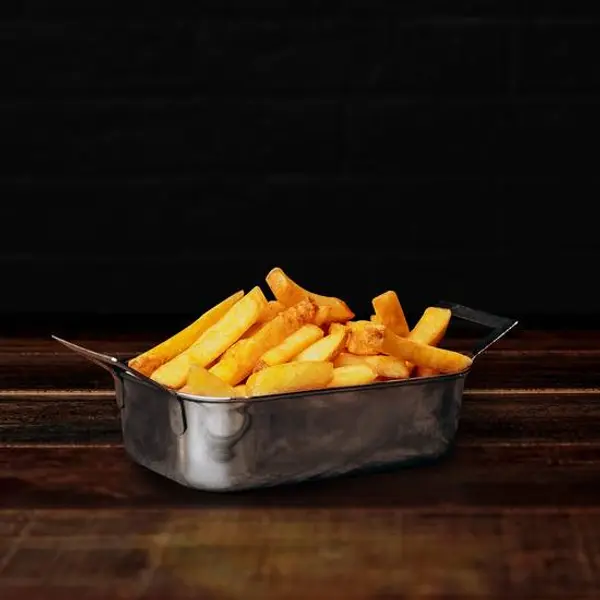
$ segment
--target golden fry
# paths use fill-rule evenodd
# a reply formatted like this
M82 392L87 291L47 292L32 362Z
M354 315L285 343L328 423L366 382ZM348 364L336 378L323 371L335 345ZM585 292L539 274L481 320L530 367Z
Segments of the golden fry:
M374 356L366 356L365 359L368 365L375 370L378 376L388 379L407 379L410 375L410 371L405 361L394 356L378 355Z
M385 326L398 335L405 336L409 334L409 328L403 310L396 293L393 291L388 291L372 299L372 303L375 313L376 322Z
M281 343L267 351L258 362L254 369L256 371L267 367L285 363L290 360L317 341L324 337L324 333L322 329L313 324L306 324L286 338Z
M357 354L388 354L420 366L432 368L442 373L453 373L462 371L472 365L472 359L465 355L448 350L438 348L417 342L397 335L383 325L366 322L361 322L358 327L350 326L347 346L350 352Z
M256 286L232 307L223 318L206 331L189 349L191 363L204 367L213 361L240 339L244 332L256 322L267 304L267 301L260 287Z
M377 378L377 374L367 364L353 364L334 368L333 377L327 387L344 387L367 384L373 382Z
M277 300L271 300L267 305L261 314L257 322L253 325L242 335L240 339L245 339L251 337L259 331L265 324L273 319L273 318L287 307Z
M326 336L310 345L296 356L294 360L299 362L310 361L332 361L344 347L346 339L347 331L344 325L337 323L333 323L330 329L330 333Z
M466 371L473 360L468 356L439 347L450 323L451 311L445 308L427 307L411 331L396 292L389 290L371 299L375 314L368 320L358 320L345 302L339 298L319 295L300 286L278 267L267 273L266 281L275 298L269 302L258 285L247 294L240 290L212 308L180 332L129 361L130 367L168 388L200 396L239 398L296 391L361 385L376 381L425 377Z
M460 372L468 368L472 365L472 359L466 355L456 352L427 345L395 335L392 331L386 330L384 339L383 352L403 359L418 366L427 367L435 370L441 373L453 373Z
M282 303L276 300L270 300L266 305L258 319L257 323L265 323L273 319L276 315L285 310L286 306Z
M332 309L330 306L318 306L317 312L314 320L314 324L320 327L331 321L330 317Z
M275 296L278 300L287 306L292 306L305 298L309 298L315 301L318 306L323 306L331 308L329 314L326 318L328 322L345 322L353 318L354 314L346 304L338 298L319 295L304 289L287 276L281 268L274 268L269 273L266 278L267 283ZM322 314L319 318L324 318Z
M151 349L129 360L128 365L133 369L147 376L151 376L154 371L186 350L210 327L216 323L245 295L241 289L206 312L187 327Z
M451 318L451 310L437 307L427 307L423 314L413 329L409 334L408 339L433 346L437 346L441 341L445 334Z
M334 368L331 362L295 362L277 365L265 368L251 375L246 384L246 389L249 397L263 395L284 393L325 388L333 378Z
M151 379L167 387L174 389L179 389L186 384L188 374L190 365L189 355L189 351L187 350L161 366L152 373Z
M333 362L335 369L343 366L362 365L366 365L366 356L361 356L357 355L347 352L341 352L335 359Z
M361 355L361 356L343 352L335 359L334 364L335 367L347 366L361 364L365 364L375 371L378 377L389 379L403 379L408 378L410 374L409 369L405 361L392 356L384 355Z
M251 326L241 337L240 340L247 339L247 338L252 337L259 331L268 323L266 322L257 322Z
M451 318L451 310L437 307L427 307L423 314L411 332L409 333L408 338L412 340L433 346L437 346L441 341L445 334ZM409 370L413 370L413 365L408 363Z
M244 398L247 397L246 387L245 384L241 384L234 387L235 396Z
M430 367L417 366L414 373L415 377L432 377L438 374L438 372L433 369L429 368Z
M315 302L309 299L305 299L280 313L257 332L252 337L240 340L226 351L220 359L209 371L231 385L235 386L245 379L250 374L261 357L269 350L278 345L290 335L304 325L313 321L317 310Z
M353 322L347 324L348 330L348 334L346 344L347 348L351 354L360 355L374 355L380 353L381 341L381 331L385 326L361 320Z
M191 365L187 377L187 383L180 391L184 393L210 397L236 397L235 389L204 368L196 365Z

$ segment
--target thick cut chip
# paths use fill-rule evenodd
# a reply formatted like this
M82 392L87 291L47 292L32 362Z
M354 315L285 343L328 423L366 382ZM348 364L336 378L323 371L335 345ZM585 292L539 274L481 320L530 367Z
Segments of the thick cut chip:
M298 362L311 361L332 361L344 347L346 339L347 331L344 325L337 323L333 323L330 329L330 333L326 336L310 345L296 356L294 360Z
M408 336L409 339L436 347L441 341L446 332L449 323L451 318L451 310L437 307L427 307L422 316ZM408 368L412 371L413 365L408 362Z
M347 347L349 351L355 354L388 354L417 365L434 369L442 373L453 373L462 371L472 365L472 359L465 355L452 351L438 348L417 342L397 335L383 325L366 322L358 322L349 327L349 331Z
M204 367L208 365L222 354L238 340L259 318L267 303L266 299L260 287L256 286L237 303L214 325L205 332L189 349L191 363Z
M316 313L314 323L320 327L325 325L331 321L330 316L332 308L328 306L319 306Z
M408 336L409 339L425 344L436 346L441 342L445 334L451 318L451 310L438 307L427 307L419 320Z
M388 291L372 299L372 304L375 311L375 322L384 325L397 335L404 336L408 335L409 329L403 310L396 293L393 291Z
M358 355L347 352L341 352L335 359L333 362L335 369L343 366L360 365L367 365L366 359L367 357L363 355Z
M269 350L278 345L290 335L299 329L304 325L313 321L316 313L317 307L316 303L310 299L306 299L280 313L265 325L251 337L240 340L225 352L220 359L209 371L231 385L236 385L248 377L261 357Z
M414 372L415 377L432 377L438 374L438 372L433 369L427 367L417 366Z
M303 326L289 336L278 345L265 352L253 370L257 371L267 367L285 363L289 361L315 342L323 338L324 334L322 329L313 324L308 324Z
M377 378L377 374L366 364L353 364L334 368L333 377L327 387L344 387L367 384L373 382Z
M410 375L410 371L405 361L394 356L377 355L373 356L366 356L365 359L368 365L375 370L378 376L388 379L407 379Z
M151 376L159 367L165 364L186 350L210 327L219 321L243 296L244 292L240 290L224 300L206 312L190 325L163 342L136 357L129 360L128 365L133 369L147 376Z
M317 361L319 362L294 362L268 367L251 375L246 384L247 393L249 397L271 394L276 394L325 388L333 378L334 368L331 362Z
M267 304L263 310L258 320L258 323L265 323L273 319L276 315L285 310L286 306L278 300L270 300Z
M386 379L404 379L409 377L410 373L405 361L396 357L385 355L356 355L343 352L334 360L334 366L337 367L361 364L365 364L375 371L378 377Z
M267 283L274 294L275 298L287 306L291 306L306 298L314 300L318 306L329 307L329 315L320 314L318 319L327 319L319 324L330 322L345 322L353 318L354 314L350 309L345 302L338 298L325 296L308 291L300 286L287 276L281 268L274 268L269 273L266 278Z
M385 327L379 324L368 322L370 321L359 320L347 324L348 331L346 347L351 354L360 355L372 355L381 353L379 349L381 345L381 332Z
M195 365L191 365L187 377L187 384L180 390L181 392L195 395L211 397L236 397L235 389L202 367Z
M286 306L276 300L274 301L269 301L267 305L261 314L257 322L253 325L242 335L240 339L245 339L251 337L259 331L265 324L273 319L276 315L285 310Z
M241 336L240 340L246 339L250 337L252 337L259 331L268 323L266 322L258 322L253 325Z
M186 350L154 371L151 376L151 379L167 387L174 389L180 389L186 383L190 365L189 352L190 351Z
M247 393L245 384L241 384L234 387L235 395L237 397L243 397L243 398L247 397Z

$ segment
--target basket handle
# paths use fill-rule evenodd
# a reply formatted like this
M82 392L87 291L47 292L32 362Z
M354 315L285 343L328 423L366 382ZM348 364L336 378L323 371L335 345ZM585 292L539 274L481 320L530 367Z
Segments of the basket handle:
M507 317L498 316L482 311L473 309L454 303L446 301L439 301L436 306L449 309L454 317L487 327L492 330L476 344L472 351L472 359L476 358L505 335L518 324L518 320Z

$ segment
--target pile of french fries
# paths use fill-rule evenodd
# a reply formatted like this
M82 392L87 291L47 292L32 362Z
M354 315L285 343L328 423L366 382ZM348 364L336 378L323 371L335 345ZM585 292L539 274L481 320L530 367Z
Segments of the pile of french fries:
M428 307L414 327L410 329L396 293L389 290L372 299L373 314L369 320L354 320L355 314L342 299L312 293L296 283L280 268L273 268L265 279L275 299L269 300L258 285L246 294L240 290L224 300L174 336L129 361L128 366L169 388L198 396L249 398L271 394L362 385L380 381L426 377L463 371L471 365L472 359L466 355L437 347L447 330L451 315L450 309Z

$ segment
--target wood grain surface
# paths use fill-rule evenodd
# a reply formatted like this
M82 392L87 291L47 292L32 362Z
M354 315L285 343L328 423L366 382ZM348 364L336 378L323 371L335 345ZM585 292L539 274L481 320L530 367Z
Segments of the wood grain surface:
M488 599L598 598L600 594L600 331L522 330L510 334L478 360L467 382L458 436L451 454L433 465L234 494L203 493L178 486L132 463L124 452L111 378L40 334L0 338L0 598L63 598L72 593L82 598L205 599L338 598L362 600L467 598ZM73 341L125 358L161 339L165 332L150 323L121 335L89 326L70 331ZM465 349L473 340L460 335L448 344Z

